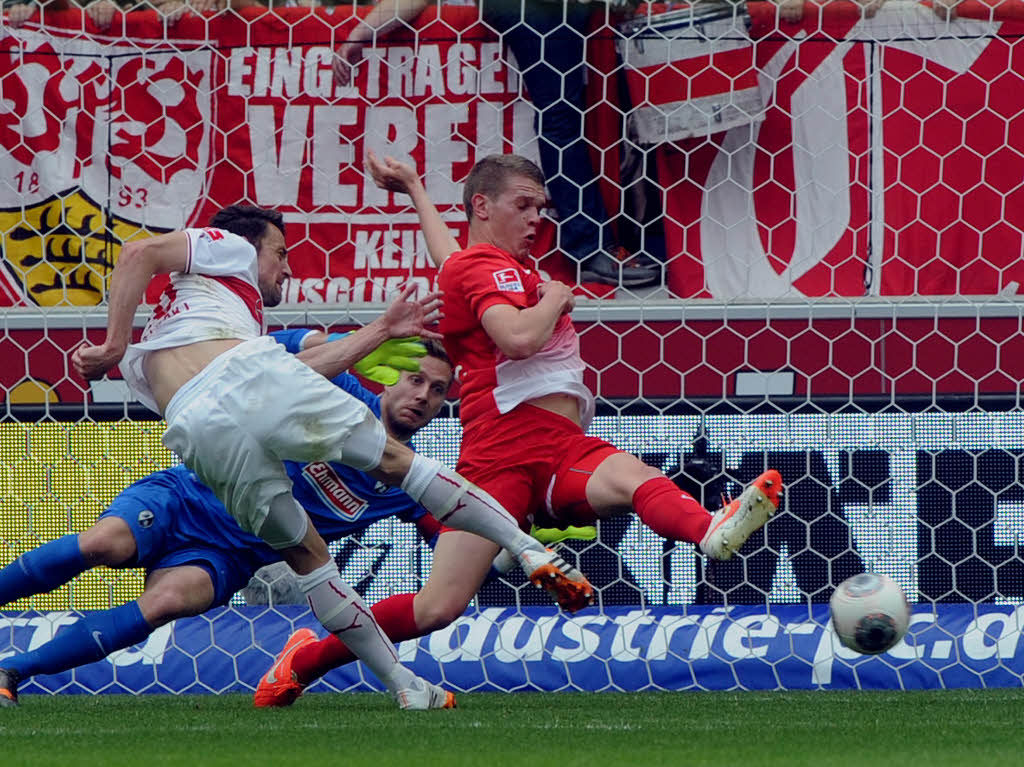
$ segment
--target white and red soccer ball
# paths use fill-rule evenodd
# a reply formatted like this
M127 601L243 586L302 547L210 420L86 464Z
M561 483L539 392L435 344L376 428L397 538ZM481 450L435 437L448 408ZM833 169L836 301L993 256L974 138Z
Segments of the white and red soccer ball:
M830 610L834 629L842 645L858 653L869 655L884 653L898 643L905 635L909 626L911 609L905 593L899 585L885 574L863 573L843 581L836 589L830 600Z

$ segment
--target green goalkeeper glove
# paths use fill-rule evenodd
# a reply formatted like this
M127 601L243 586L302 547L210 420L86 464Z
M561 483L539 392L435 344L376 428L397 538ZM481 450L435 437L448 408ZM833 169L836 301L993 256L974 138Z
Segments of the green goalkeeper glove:
M426 347L415 337L396 339L390 339L379 345L376 349L353 365L354 370L366 379L388 386L397 383L403 370L413 372L419 371L420 367L419 359L427 355ZM344 334L329 334L328 341L340 339Z
M565 529L553 528L540 528L533 526L529 534L544 545L549 545L567 540L594 540L597 536L596 526L569 526Z
M597 536L596 526L569 526L565 529L551 528L538 528L534 524L531 528L530 535L546 546L567 540L594 540ZM496 556L492 563L492 567L498 575L507 573L518 564L517 559L506 549L502 549Z

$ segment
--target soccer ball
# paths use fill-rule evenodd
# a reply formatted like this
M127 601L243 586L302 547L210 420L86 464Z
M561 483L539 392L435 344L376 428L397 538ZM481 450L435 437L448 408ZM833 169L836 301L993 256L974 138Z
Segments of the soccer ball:
M861 654L873 655L886 652L902 639L909 627L911 609L905 594L899 585L889 577L881 574L863 573L847 579L837 587L830 601L830 611L835 632L844 646Z

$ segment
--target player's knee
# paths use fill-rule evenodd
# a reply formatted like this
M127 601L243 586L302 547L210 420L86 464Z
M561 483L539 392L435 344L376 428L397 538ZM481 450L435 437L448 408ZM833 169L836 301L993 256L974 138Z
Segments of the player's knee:
M155 628L180 618L196 614L189 594L185 593L184 589L167 584L162 584L152 588L148 588L139 599L140 610L148 623Z
M284 560L296 574L307 574L312 571L332 562L329 550L325 541L318 535L307 535L298 545L279 550ZM309 527L310 532L315 533L315 528Z
M399 485L407 475L415 455L407 446L390 437L386 442L378 464L371 473L376 478L393 485Z
M309 519L304 509L298 504L289 492L275 496L270 502L268 513L258 532L259 536L271 547L278 550L304 546L309 528Z
M117 567L133 561L137 551L137 546L129 525L118 517L105 517L80 535L78 541L80 550L85 561L91 566L103 565Z
M634 456L621 453L609 457L598 468L588 483L586 491L588 497L595 497L600 507L621 507L625 511L631 506L636 490L647 481L664 476L659 470L644 463Z
M417 628L425 632L436 631L449 625L462 616L468 605L468 600L447 595L441 598L429 598L417 601L415 605L415 613Z
M371 412L367 411L367 418L353 430L345 441L343 453L343 462L347 465L360 471L367 472L376 469L380 466L388 444L395 440L390 440L380 420L374 416Z

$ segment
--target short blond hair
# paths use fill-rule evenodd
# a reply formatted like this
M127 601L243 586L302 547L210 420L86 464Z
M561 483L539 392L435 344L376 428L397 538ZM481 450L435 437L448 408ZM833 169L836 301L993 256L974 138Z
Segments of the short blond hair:
M545 187L545 179L542 170L532 161L522 156L514 154L494 154L486 157L477 162L471 170L464 185L463 202L468 220L473 221L472 198L479 193L493 200L505 190L509 178L516 176L524 177L535 182L541 187Z

